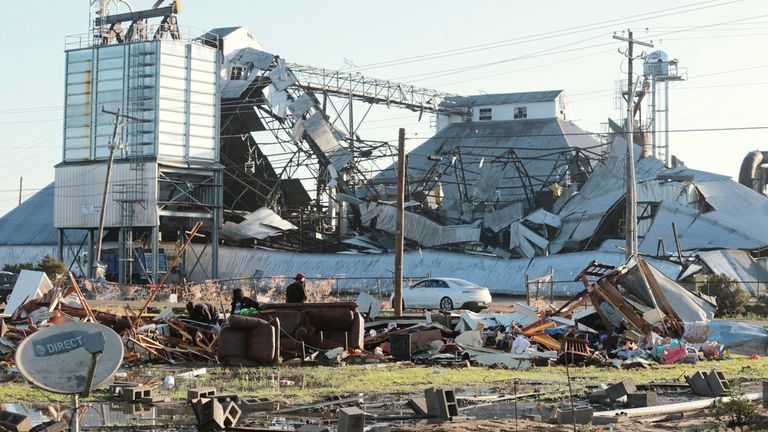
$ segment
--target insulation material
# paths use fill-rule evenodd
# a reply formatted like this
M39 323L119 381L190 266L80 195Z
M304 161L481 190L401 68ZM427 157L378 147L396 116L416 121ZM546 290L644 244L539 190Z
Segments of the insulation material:
M312 139L317 148L330 162L333 167L337 172L345 167L352 158L351 152L341 146L332 129L321 112L316 112L302 122L306 132L312 137Z
M684 322L706 321L711 320L714 316L715 307L706 301L698 297L678 284L673 280L667 277L652 265L648 263L648 267L660 290L669 304L672 311L666 309L660 297L654 292L653 294L660 309L665 313L672 313ZM649 307L653 307L653 301L650 296L649 289L653 292L652 288L646 286L642 279L639 266L634 266L618 279L620 286L638 298Z
M297 98L291 102L288 108L292 114L296 117L300 117L304 115L308 110L314 106L314 102L311 96L307 93L303 93Z
M740 286L752 295L768 292L768 287L765 282L759 281L768 279L768 271L750 256L746 251L738 250L714 250L710 251L699 252L695 255L715 274L724 274L738 281Z
M279 90L273 85L269 85L264 91L265 100L269 104L272 109L273 113L281 118L285 118L286 111L288 104L288 96L287 92Z
M46 274L43 272L28 270L22 270L7 301L4 313L9 315L13 315L17 308L30 300L39 299L47 292L53 288L52 284Z
M480 241L480 228L469 225L442 226L423 216L410 212L405 212L405 231L404 236L409 239L428 247L446 244ZM397 211L395 207L371 203L360 206L362 223L369 223L376 217L376 228L392 234L396 233L396 221Z
M287 68L283 59L278 59L278 63L276 67L269 72L268 76L272 82L272 85L278 90L283 91L297 82L295 75Z

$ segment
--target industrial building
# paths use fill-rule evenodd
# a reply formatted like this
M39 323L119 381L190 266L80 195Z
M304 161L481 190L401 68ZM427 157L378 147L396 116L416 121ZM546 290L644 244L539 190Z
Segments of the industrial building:
M553 275L556 280L570 280L593 259L618 265L623 259L625 140L623 125L612 121L601 135L583 130L570 120L567 94L562 90L464 96L293 63L266 51L245 27L216 28L198 36L181 33L174 5L130 12L100 11L89 34L68 39L66 58L64 143L54 182L0 220L0 263L18 263L55 253L79 274L92 275L96 260L109 263L107 276L122 282L155 281L186 238L194 238L184 258L182 276L193 280L304 273L312 277L391 278L395 206L394 145L361 137L367 106L380 105L435 117L436 133L407 155L406 275L460 275L499 292L522 293L527 276ZM639 250L671 278L686 278L703 271L730 274L754 294L767 290L759 275L768 273L760 254L768 244L768 234L753 228L753 220L768 217L768 198L724 176L693 170L670 157L668 137L657 137L655 114L635 148ZM652 113L657 113L657 84L680 78L675 61L660 53L649 57L645 70ZM742 183L765 184L757 161L749 165ZM579 287L565 283L557 287L563 295Z

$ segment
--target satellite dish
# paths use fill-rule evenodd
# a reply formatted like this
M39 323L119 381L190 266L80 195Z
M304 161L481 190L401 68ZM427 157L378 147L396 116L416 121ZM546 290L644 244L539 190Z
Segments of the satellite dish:
M89 371L93 364L93 375L90 387L97 387L112 377L122 362L124 350L122 340L112 329L101 324L74 322L46 328L31 335L23 340L16 351L15 360L20 373L31 383L47 391L66 394L79 394L86 390Z

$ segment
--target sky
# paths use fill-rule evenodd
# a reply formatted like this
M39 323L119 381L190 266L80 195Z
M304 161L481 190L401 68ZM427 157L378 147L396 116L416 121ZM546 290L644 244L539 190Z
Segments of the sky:
M563 89L570 100L570 119L586 131L600 132L609 118L622 118L625 109L616 103L617 81L626 79L627 62L621 51L627 44L612 38L631 29L636 39L654 43L655 48L636 48L635 54L661 49L677 60L686 79L669 86L670 152L691 167L737 178L742 159L751 150L768 150L768 49L768 3L764 0L710 0L623 2L612 0L526 2L503 0L470 2L450 0L391 1L387 2L297 0L287 3L240 0L183 0L178 20L184 31L197 35L215 27L246 26L265 48L292 63L360 73L364 75L462 95ZM54 166L62 160L65 37L88 32L90 15L89 0L41 0L32 4L21 0L0 0L0 36L4 42L0 59L0 150L0 215L17 206L20 180L23 176L22 199L27 198L54 180ZM430 119L405 110L379 108L360 132L367 139L396 140L399 127L406 128L411 148L433 133ZM132 0L133 9L149 9L153 0ZM642 60L636 60L635 71L642 71Z

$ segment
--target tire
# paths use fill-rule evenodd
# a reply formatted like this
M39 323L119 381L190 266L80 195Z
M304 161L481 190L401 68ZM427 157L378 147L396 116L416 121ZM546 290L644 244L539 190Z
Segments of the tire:
M404 300L401 299L402 310L404 311L406 309L405 305ZM394 311L395 308L395 302L393 298L391 304Z
M455 308L454 307L452 300L448 297L442 297L439 303L439 309L442 311L451 311Z

